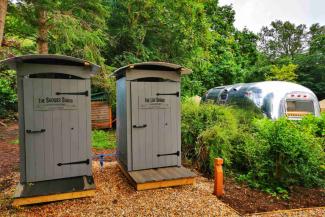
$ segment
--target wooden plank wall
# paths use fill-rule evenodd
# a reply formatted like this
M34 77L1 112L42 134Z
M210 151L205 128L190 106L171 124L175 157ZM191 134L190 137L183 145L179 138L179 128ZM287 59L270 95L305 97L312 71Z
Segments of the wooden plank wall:
M107 102L103 101L92 101L91 104L91 118L92 128L95 129L103 129L112 128L112 111L111 106L108 105Z

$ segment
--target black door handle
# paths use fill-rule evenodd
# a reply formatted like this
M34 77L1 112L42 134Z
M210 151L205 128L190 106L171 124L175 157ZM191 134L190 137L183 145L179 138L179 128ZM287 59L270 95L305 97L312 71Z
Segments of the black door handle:
M91 160L87 159L83 161L70 162L66 163L58 163L57 166L67 165L76 164L87 164L87 165L91 162L89 161Z
M175 92L177 93L158 93L156 94L157 96L162 95L174 95L178 97L179 97L179 92Z
M157 157L164 156L172 155L176 155L179 156L180 155L180 151L178 151L174 153L162 154L157 154Z
M144 128L148 126L145 124L141 125L137 126L139 125L133 125L133 128Z
M89 92L87 91L83 91L85 92L56 92L56 95L83 95L88 96L89 94Z
M45 129L42 129L38 131L26 130L26 133L34 134L38 133L42 133L46 131Z

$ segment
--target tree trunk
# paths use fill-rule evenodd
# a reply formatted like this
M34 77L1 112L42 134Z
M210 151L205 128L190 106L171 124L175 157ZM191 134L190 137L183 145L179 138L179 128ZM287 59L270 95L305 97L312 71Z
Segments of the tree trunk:
M37 40L38 52L40 54L48 54L48 35L47 16L47 11L42 9L40 9L38 15L38 36Z
M6 17L8 1L6 0L0 0L0 46L1 48L4 34L5 18Z

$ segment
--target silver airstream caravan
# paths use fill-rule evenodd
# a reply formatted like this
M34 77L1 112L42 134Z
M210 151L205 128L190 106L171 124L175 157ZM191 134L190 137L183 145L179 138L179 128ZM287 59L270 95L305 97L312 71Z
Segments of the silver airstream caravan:
M207 101L211 100L220 104L228 104L242 102L248 102L252 104L262 111L266 116L272 119L276 119L285 116L293 120L300 120L304 115L311 114L318 116L320 115L320 108L318 100L315 94L309 89L301 85L293 83L281 81L263 81L265 82L247 83L241 83L225 86L216 87L209 90L203 97L203 101Z

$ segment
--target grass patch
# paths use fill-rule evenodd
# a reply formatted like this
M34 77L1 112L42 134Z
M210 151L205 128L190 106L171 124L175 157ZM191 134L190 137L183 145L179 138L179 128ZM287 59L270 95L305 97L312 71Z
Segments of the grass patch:
M10 141L10 144L16 145L19 144L19 139L15 139L15 140Z
M116 146L116 142L115 131L94 130L93 130L92 133L92 147L99 149L114 149Z

